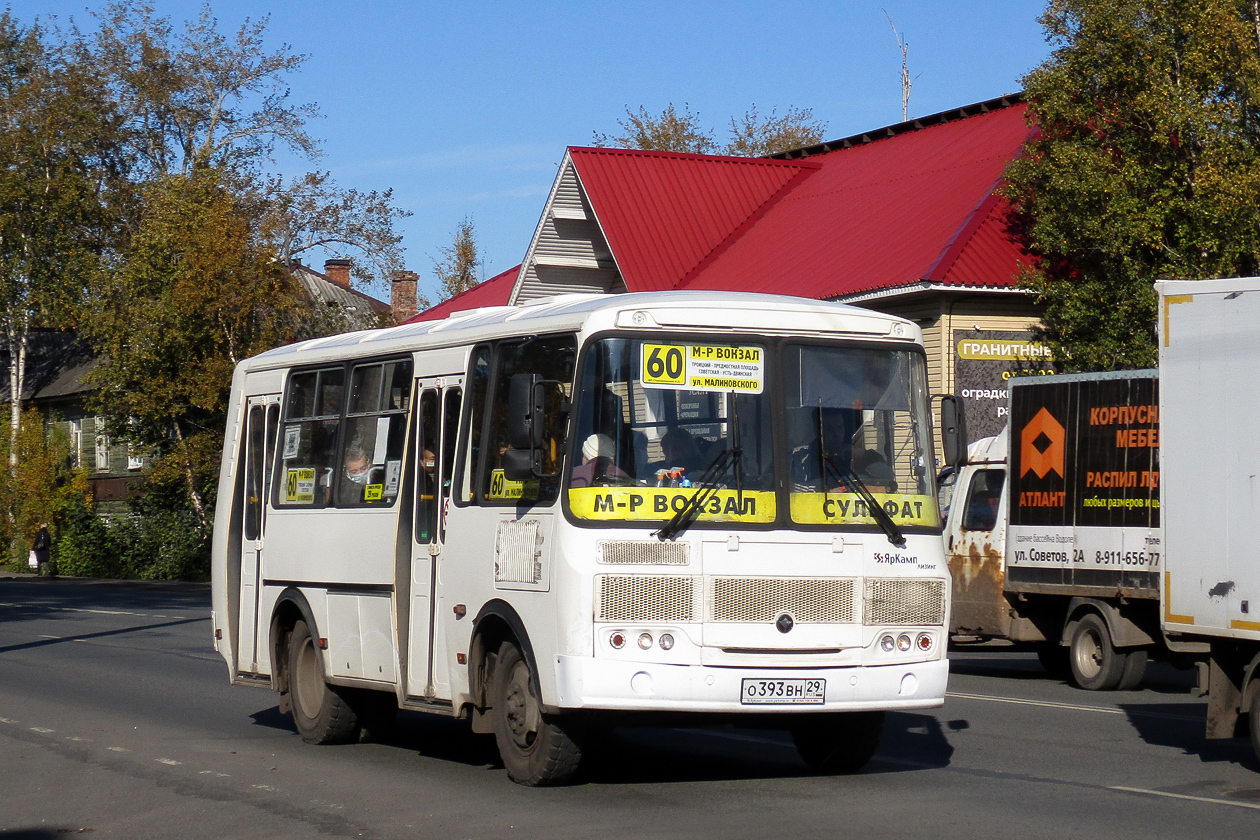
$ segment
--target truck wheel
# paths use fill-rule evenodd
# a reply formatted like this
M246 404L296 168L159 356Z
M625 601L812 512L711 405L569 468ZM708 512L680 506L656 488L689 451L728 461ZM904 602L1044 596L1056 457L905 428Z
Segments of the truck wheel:
M1135 648L1124 654L1124 666L1117 690L1126 691L1137 689L1142 683L1149 659L1148 651L1143 648Z
M858 771L870 761L879 746L885 712L853 712L803 716L791 726L792 736L800 756L814 773L850 773Z
M307 624L299 619L290 635L289 654L289 678L292 713L296 727L303 740L312 744L346 743L356 739L359 732L359 721L353 709L337 688L326 683L321 659Z
M499 753L510 778L517 783L530 786L558 785L567 782L577 771L582 755L574 724L544 713L541 709L541 701L535 692L529 665L513 641L504 641L500 648L492 681L491 696L495 720L494 731Z
M1070 662L1073 680L1080 688L1097 691L1115 689L1121 683L1126 657L1114 647L1105 621L1098 614L1091 613L1084 616L1078 623L1072 635L1070 650Z
M1260 696L1253 696L1248 716L1248 720L1250 729L1250 739L1252 747L1257 759L1260 759Z

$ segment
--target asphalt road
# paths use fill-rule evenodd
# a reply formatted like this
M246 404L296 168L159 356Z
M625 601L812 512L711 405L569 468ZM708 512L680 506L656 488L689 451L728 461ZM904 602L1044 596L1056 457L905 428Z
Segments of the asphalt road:
M496 762L493 745L452 720L405 712L388 743L316 748L302 743L268 690L228 686L225 665L211 649L206 586L8 578L0 580L0 840L69 836L146 838L313 837L420 838L826 838L834 836L953 838L1248 838L1260 830L1260 768L1246 741L1208 742L1202 738L1204 702L1190 696L1191 675L1155 665L1141 691L1104 694L1082 692L1045 676L1032 656L987 649L954 656L947 704L935 712L890 714L878 757L858 776L809 776L784 735L746 730L619 730L608 737L582 784L560 789L526 789L511 783Z

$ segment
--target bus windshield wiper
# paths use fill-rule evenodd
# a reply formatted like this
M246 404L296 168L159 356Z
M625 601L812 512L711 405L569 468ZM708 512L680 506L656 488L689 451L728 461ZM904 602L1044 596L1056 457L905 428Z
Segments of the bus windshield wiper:
M900 530L863 482L846 462L834 460L832 453L826 451L821 406L820 402L817 447L821 468L820 472L824 494L826 493L828 467L836 478L854 490L865 503L870 514L885 534L892 545L899 548L905 548L905 539Z
M652 534L662 541L673 539L684 530L698 517L704 506L717 490L717 479L724 475L729 464L734 466L738 509L743 511L742 449L740 439L737 395L731 391L729 398L730 402L731 446L718 453L701 476L697 490L664 526Z

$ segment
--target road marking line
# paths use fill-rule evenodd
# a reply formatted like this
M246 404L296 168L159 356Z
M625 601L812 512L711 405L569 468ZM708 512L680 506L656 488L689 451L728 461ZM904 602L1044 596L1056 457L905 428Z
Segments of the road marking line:
M268 785L256 784L251 786L256 789L272 792L276 791L275 787Z
M129 752L128 748L116 747L107 747L108 750L121 753L125 752Z
M1154 796L1233 806L1256 810L1260 810L1260 804L1223 799L1191 795L1121 786L1112 786L1111 790Z
M15 724L19 723L19 721L11 719L0 717L0 722L8 724Z
M54 732L56 730L46 728L36 727L30 727L30 731L31 731L43 734L49 734Z
M1018 698L956 692L947 692L946 697L951 698L979 700L1050 708L1054 708L1120 715L1127 715L1196 722L1201 722L1202 718L1191 715L1182 715L1105 707Z
M38 638L53 639L61 639L62 637L60 636L44 634L38 634Z
M77 736L67 736L67 739L74 742L83 742L87 739Z
M155 761L171 766L178 766L182 765L182 762L167 758L159 758Z

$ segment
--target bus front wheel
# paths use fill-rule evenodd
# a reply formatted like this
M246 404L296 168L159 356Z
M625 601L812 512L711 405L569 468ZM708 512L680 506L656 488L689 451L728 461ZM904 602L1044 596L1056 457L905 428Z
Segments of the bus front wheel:
M799 754L814 773L851 773L859 770L868 763L877 750L882 734L884 711L871 712L854 712L813 715L803 715L791 725L791 733Z
M495 716L494 734L499 753L509 776L515 782L530 786L558 785L567 782L576 772L581 760L581 748L574 736L573 727L560 719L544 713L535 689L529 665L513 641L504 641L499 650L492 682L492 700Z
M347 743L356 739L360 728L358 718L349 702L336 689L325 682L321 657L306 621L298 620L290 634L289 653L289 682L293 718L297 729L304 741L313 744Z

